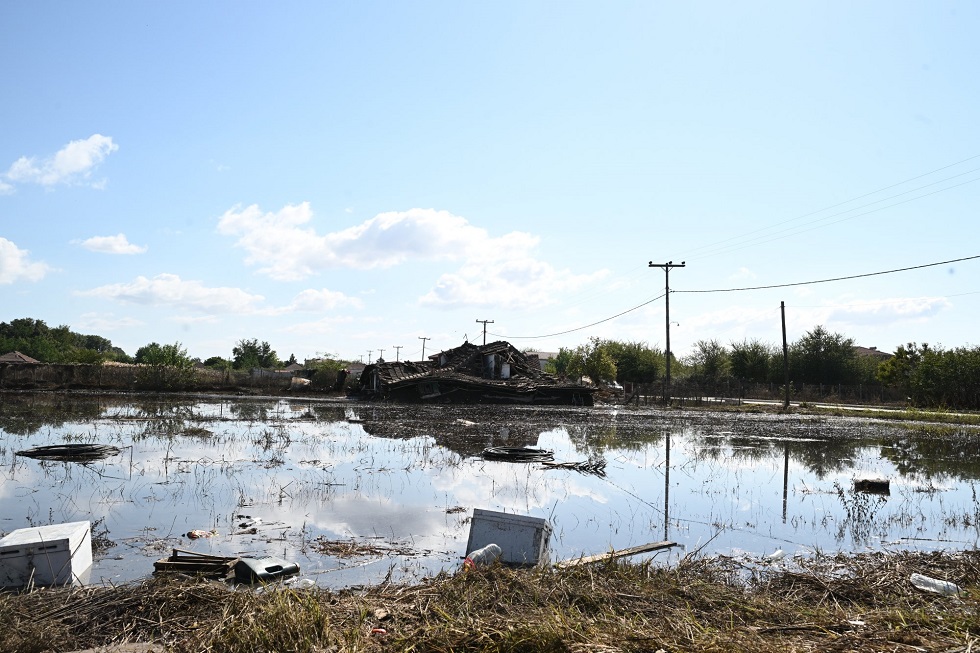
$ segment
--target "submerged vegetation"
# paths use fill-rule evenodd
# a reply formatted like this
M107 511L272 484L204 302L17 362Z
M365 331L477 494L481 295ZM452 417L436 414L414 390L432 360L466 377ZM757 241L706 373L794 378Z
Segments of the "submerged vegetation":
M553 652L558 651L754 651L758 653L819 650L862 651L970 651L980 626L975 586L980 580L980 552L951 555L910 553L822 557L785 563L688 556L675 566L615 561L557 569L514 570L498 567L437 576L414 585L388 584L337 591L268 586L258 591L199 581L155 579L132 585L51 590L0 595L0 653L70 650L130 642L153 642L167 650L248 653L264 651L428 651L432 652L491 651ZM919 591L909 582L912 573L950 580L963 589L957 597Z

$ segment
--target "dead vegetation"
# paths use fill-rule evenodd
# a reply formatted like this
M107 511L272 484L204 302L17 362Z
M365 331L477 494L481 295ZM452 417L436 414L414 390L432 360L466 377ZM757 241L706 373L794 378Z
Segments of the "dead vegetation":
M204 581L154 579L143 583L109 588L94 587L0 595L0 652L64 651L124 642L154 642L172 651L254 652L261 651L528 651L755 651L943 651L951 653L972 650L978 628L976 584L980 581L980 553L972 551L955 554L907 553L817 557L788 566L688 557L675 567L617 561L566 568L520 571L498 567L439 577L414 586L391 585L336 591L317 589L256 592ZM907 580L913 572L951 580L967 590L959 596L943 596L916 591Z

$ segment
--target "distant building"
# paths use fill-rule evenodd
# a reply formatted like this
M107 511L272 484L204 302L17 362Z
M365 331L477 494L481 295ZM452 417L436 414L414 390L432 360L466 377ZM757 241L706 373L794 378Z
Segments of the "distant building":
M877 347L870 347L854 346L853 349L855 355L861 357L873 357L883 361L892 358L893 354L878 350Z
M0 364L39 364L41 362L17 351L13 351L0 356Z
M547 363L558 356L558 352L528 351L524 353L530 361L537 361L541 371L546 371Z

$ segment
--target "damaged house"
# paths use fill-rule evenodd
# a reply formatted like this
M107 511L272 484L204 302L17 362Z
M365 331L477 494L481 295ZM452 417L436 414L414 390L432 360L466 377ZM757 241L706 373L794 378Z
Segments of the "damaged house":
M480 346L467 342L459 347L438 353L421 362L379 362L366 366L360 377L359 396L369 399L383 399L406 402L459 403L522 403L533 404L594 405L594 388L562 381L542 371L537 363L505 341L498 341Z

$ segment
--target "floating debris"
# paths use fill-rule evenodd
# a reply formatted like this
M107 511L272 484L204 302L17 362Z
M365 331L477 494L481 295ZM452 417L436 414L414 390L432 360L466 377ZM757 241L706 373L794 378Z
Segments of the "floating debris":
M154 562L154 573L179 573L189 575L197 575L226 580L235 577L235 567L241 558L235 557L226 557L210 555L181 549L174 549L172 555Z
M553 461L554 456L552 451L533 447L492 447L484 449L482 454L485 459L492 460L515 462L540 462Z
M67 461L82 462L98 460L118 454L121 450L116 446L88 443L73 443L56 445L40 446L25 450L15 452L15 455L44 460Z
M542 462L543 466L548 469L567 469L600 476L605 476L606 461L600 458L577 462Z
M882 495L890 495L890 483L888 479L874 478L868 478L864 479L854 479L854 491L859 492Z

